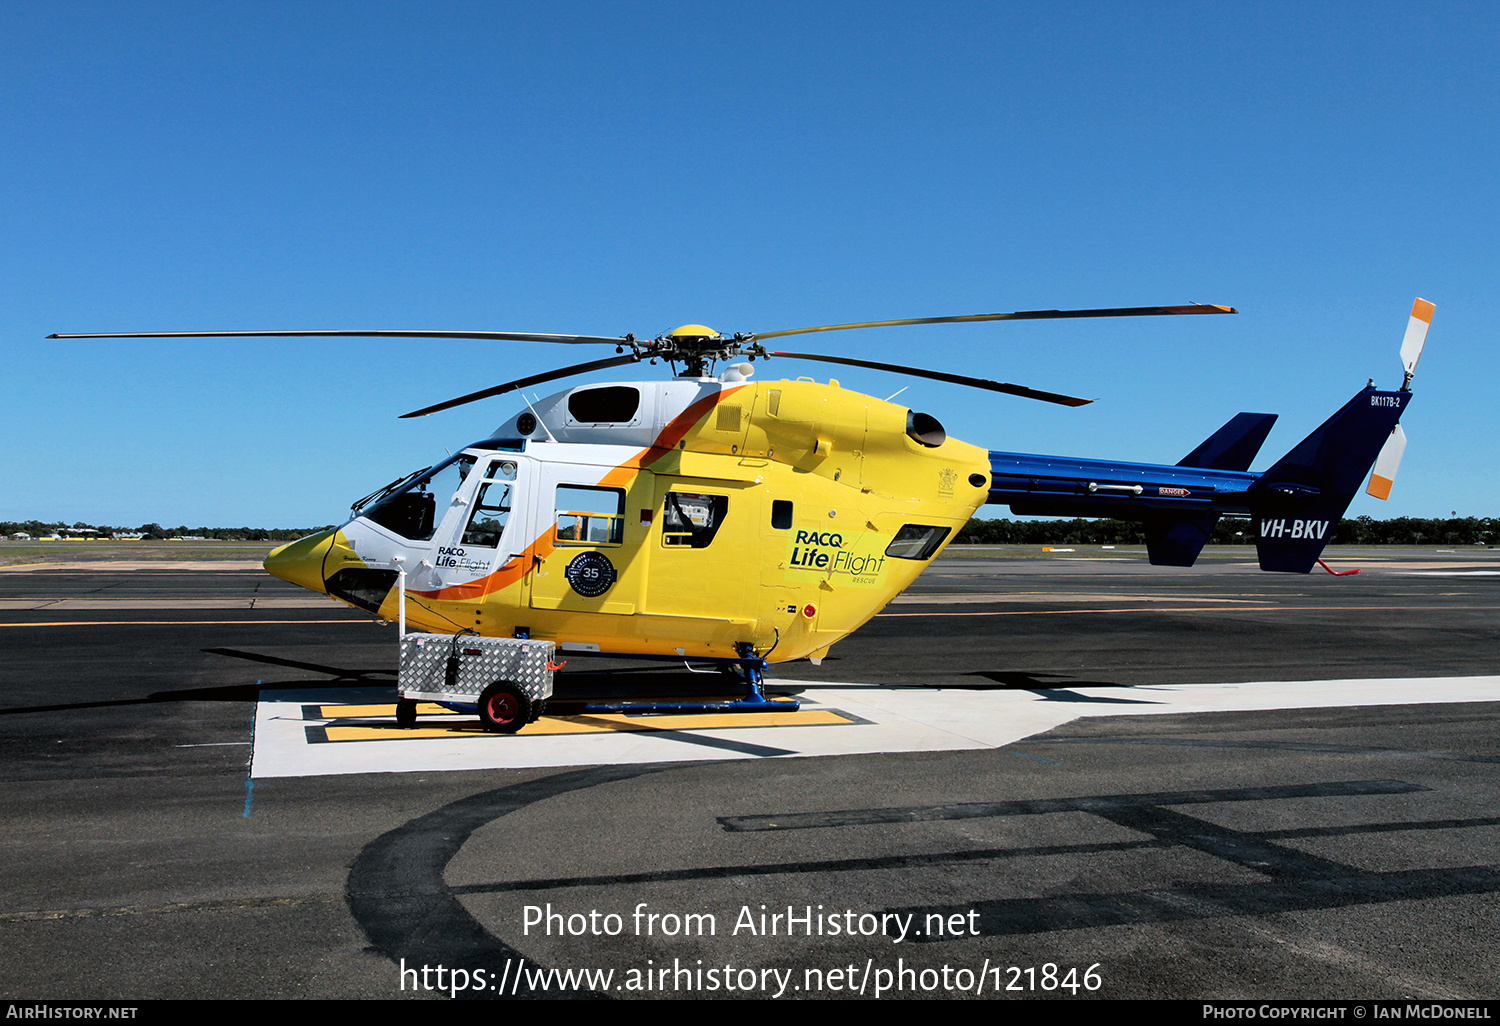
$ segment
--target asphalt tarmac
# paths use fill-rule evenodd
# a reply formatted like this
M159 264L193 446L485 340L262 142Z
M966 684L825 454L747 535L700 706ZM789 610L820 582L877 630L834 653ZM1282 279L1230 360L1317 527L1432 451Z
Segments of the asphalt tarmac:
M1340 553L1352 576L1256 574L1242 552L1211 554L1192 570L1150 568L1135 550L1090 550L1019 561L968 553L938 560L910 591L822 662L778 665L782 691L899 698L905 711L959 698L975 720L1027 705L1057 712L1056 727L1000 746L801 757L703 747L670 759L479 770L406 769L397 745L382 772L252 775L258 697L310 692L389 700L395 629L239 564L0 568L0 802L8 864L0 900L0 997L26 999L579 996L638 997L1321 998L1495 999L1500 962L1500 691L1500 562L1492 551ZM1329 705L1175 714L1149 711L1160 693L1216 695L1322 695ZM562 680L559 695L697 688L696 678L631 669ZM481 736L465 744L500 747L526 739Z

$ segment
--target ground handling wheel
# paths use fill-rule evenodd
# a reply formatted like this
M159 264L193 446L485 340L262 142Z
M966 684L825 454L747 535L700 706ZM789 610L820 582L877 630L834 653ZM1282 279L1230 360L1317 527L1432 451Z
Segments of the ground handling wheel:
M510 682L500 681L492 684L484 690L479 699L478 707L480 719L487 730L503 733L514 733L532 719L532 704L530 698L520 689Z

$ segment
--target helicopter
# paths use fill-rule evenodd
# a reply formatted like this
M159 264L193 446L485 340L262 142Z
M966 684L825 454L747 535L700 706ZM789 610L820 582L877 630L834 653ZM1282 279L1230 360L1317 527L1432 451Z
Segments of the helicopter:
M1367 387L1265 472L1248 470L1277 416L1239 413L1173 466L996 452L950 437L934 416L811 378L753 381L756 361L791 359L888 371L1073 407L1092 400L940 371L813 353L768 350L764 342L781 336L917 324L1238 313L1233 307L1209 305L1030 311L853 323L728 336L694 323L651 338L499 332L356 330L177 332L48 336L54 338L274 337L378 337L475 339L615 347L617 355L525 377L409 412L407 418L428 415L557 379L646 361L671 365L670 379L582 384L526 404L493 433L354 502L346 523L277 548L263 562L268 573L391 621L402 612L420 631L551 640L563 651L626 657L711 660L744 666L753 692L765 663L822 658L914 581L983 504L1006 504L1017 514L1122 518L1143 521L1151 564L1191 567L1221 515L1250 516L1262 570L1309 573L1371 466L1370 494L1386 499L1406 442L1399 423L1435 307L1418 298L1400 351L1406 378L1396 391Z

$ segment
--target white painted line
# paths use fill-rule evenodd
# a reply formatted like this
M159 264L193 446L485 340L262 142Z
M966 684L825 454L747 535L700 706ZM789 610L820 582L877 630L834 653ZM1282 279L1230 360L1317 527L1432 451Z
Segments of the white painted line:
M1001 593L997 592L943 593L904 593L893 599L889 605L926 605L1035 603L1069 604L1091 602L1121 603L1126 602L1194 604L1192 603L1210 603L1264 604L1265 599L1250 599L1238 597L1208 596L1196 593L1083 593L1061 593L1054 590L1046 593L1034 591Z
M1013 743L1080 717L1230 711L1500 701L1500 676L1479 676L1109 687L1055 688L1035 691L921 688L778 681L802 686L803 709L840 709L870 722L832 726L758 727L673 731L669 716L649 720L662 731L518 736L475 734L459 737L308 743L307 727L329 723L303 719L303 705L364 705L394 701L394 692L335 687L297 691L263 691L257 708L251 774L258 778L367 773L519 768L766 757L742 747L748 745L800 756L815 756L991 748ZM699 744L672 736L677 732L699 739ZM716 741L738 745L738 749L713 746Z
M105 598L0 598L0 611L44 609L52 611L102 610L116 611L139 610L258 609L294 609L313 608L322 610L350 608L346 604L325 596L292 596L270 597L247 596L235 599L217 598L174 598L156 599L140 597Z

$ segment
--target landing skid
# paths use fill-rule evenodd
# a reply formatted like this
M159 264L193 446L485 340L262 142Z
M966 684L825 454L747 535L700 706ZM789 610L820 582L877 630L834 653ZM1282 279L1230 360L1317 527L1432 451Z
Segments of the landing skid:
M577 706L583 713L625 713L641 715L662 715L712 712L725 713L758 712L793 712L800 709L800 702L794 698L782 699L767 698L763 690L765 660L754 655L751 646L742 643L737 647L739 654L736 658L711 658L693 659L694 663L705 663L730 670L738 676L747 691L741 699L700 701L618 701L581 703ZM670 662L686 661L662 656L618 653L569 651L567 655Z

